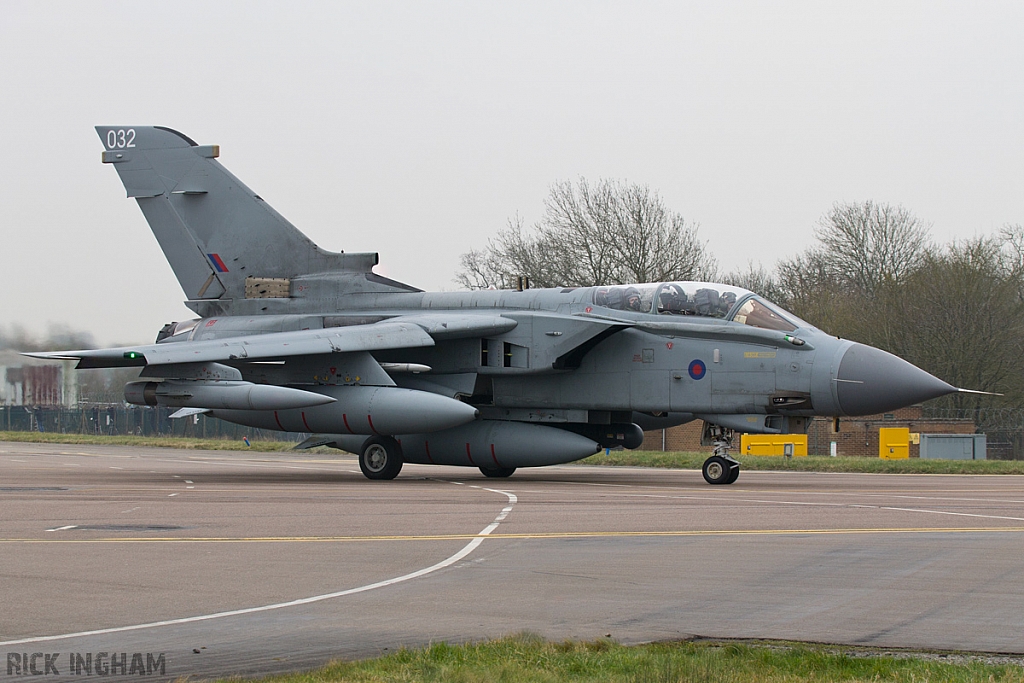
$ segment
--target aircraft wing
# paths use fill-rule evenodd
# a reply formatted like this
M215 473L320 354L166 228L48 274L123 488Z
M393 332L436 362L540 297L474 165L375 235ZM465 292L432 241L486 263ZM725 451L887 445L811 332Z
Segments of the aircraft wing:
M390 319L389 322L411 323L420 327L436 340L475 337L495 336L511 331L519 324L516 320L498 315L482 313L471 313L456 315L445 313L431 314L427 313L402 316Z
M78 360L78 368L104 368L240 360L276 359L295 356L433 346L435 341L421 326L410 322L388 322L373 324L253 335L202 341L163 343L107 349L26 353L22 355L53 360Z

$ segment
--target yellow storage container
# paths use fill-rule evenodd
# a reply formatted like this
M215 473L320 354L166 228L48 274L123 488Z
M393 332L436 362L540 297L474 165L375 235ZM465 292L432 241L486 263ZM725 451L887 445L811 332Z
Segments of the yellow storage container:
M807 446L808 438L806 434L741 434L741 455L772 456L783 456L787 454L787 445L791 456L807 456Z
M883 459L908 459L909 455L910 433L909 428L879 428L879 457Z

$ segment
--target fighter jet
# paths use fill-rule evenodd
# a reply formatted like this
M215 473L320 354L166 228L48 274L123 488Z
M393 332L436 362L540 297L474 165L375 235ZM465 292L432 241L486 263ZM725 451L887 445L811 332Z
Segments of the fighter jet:
M702 468L709 484L735 483L740 464L728 454L734 433L803 433L811 417L873 415L960 390L883 350L831 336L751 291L714 283L674 282L620 286L429 293L374 273L378 253L334 253L321 249L219 163L219 146L203 145L168 127L98 126L103 163L111 164L148 222L197 318L165 325L152 345L26 355L78 361L77 368L141 367L140 380L124 387L129 404L177 408L172 418L201 413L241 425L310 435L300 447L327 445L356 454L365 477L381 480L395 479L405 462L473 467L489 477L509 477L516 469L571 462L612 447L638 448L646 431L702 419L704 444L715 449Z

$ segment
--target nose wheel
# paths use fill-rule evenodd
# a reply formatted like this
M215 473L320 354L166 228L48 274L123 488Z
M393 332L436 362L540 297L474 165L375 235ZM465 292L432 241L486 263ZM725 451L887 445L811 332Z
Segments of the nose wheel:
M707 483L714 485L726 485L734 483L738 478L740 470L740 464L728 454L732 444L734 430L716 425L705 423L704 435L702 433L702 442L706 445L709 440L714 447L713 455L704 462L702 469L703 476Z
M738 478L740 470L739 463L728 456L720 456L716 455L708 458L704 463L702 469L702 474L707 483L714 485L725 485L734 483Z

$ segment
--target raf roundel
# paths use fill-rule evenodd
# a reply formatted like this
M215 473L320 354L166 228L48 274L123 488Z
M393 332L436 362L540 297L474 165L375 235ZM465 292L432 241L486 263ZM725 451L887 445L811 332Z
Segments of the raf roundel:
M688 369L689 375L693 380L700 380L706 375L706 365L700 360L698 359L691 362Z

